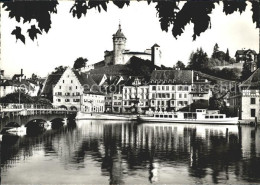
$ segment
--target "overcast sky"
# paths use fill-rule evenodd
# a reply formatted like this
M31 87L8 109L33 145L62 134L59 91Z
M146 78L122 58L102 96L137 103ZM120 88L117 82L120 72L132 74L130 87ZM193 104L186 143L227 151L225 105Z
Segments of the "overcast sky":
M43 77L55 69L54 68L61 65L68 66L72 66L75 60L79 57L83 57L88 59L90 63L95 63L104 59L104 50L112 50L112 35L117 31L119 20L121 20L122 30L127 39L126 48L132 51L143 51L156 43L161 46L162 56L162 64L171 67L179 60L187 64L191 52L201 47L211 56L214 44L218 42L219 49L225 51L229 48L230 55L233 57L237 49L248 48L259 51L259 31L252 22L251 3L243 14L236 13L226 16L222 11L223 7L221 2L213 11L211 18L212 28L203 33L194 41L192 41L193 25L191 24L185 27L185 32L176 40L172 35L170 30L168 33L161 31L159 20L156 16L155 2L147 6L147 2L131 2L129 6L122 9L117 8L112 2L108 3L108 12L102 11L100 13L94 9L89 11L86 16L79 19L73 18L69 11L74 2L70 1L64 2L59 2L57 14L52 15L52 27L47 34L39 35L37 41L33 41L27 36L25 46L19 39L17 42L15 36L11 35L12 30L18 25L27 28L31 25L17 24L17 22L8 18L8 13L2 9L1 22L1 35L2 39L1 54L1 63L0 67L5 70L5 74L9 76L20 72L21 67L29 78L33 72ZM23 34L28 34L24 32L28 29L24 29Z

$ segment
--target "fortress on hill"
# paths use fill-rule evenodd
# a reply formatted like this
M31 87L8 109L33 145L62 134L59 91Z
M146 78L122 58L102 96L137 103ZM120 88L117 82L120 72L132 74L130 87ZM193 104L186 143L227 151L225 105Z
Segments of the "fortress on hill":
M93 68L98 68L103 66L116 65L123 65L127 64L131 57L135 56L144 60L148 60L152 61L154 65L160 66L161 56L161 52L159 44L155 44L150 48L142 52L138 51L131 51L126 49L126 43L127 39L123 33L122 30L121 25L120 23L118 29L112 38L113 40L113 50L111 51L107 51L107 49L104 53L104 60L95 64L94 64Z

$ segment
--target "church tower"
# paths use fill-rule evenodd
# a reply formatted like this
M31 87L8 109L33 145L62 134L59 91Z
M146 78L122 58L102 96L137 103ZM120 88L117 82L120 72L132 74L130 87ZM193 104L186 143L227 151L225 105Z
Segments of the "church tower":
M119 64L125 64L124 60L123 53L125 50L126 38L122 32L121 25L119 22L119 27L116 33L114 34L113 35L113 46L114 56L113 63L114 65Z

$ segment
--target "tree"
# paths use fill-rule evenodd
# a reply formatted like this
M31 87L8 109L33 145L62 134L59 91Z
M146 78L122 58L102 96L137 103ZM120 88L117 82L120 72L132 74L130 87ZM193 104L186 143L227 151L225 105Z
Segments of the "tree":
M197 36L211 27L211 19L210 15L216 4L219 4L219 1L188 1L182 6L179 5L179 1L158 1L158 2L147 0L148 4L152 3L156 3L155 9L156 8L162 30L167 32L170 27L172 27L172 35L176 38L184 32L186 25L192 23L194 26L192 38L195 40ZM51 1L12 1L4 2L3 6L9 13L9 18L14 18L18 23L23 20L23 23L28 23L30 27L27 31L29 37L33 40L37 38L37 34L42 34L44 30L47 34L51 27L52 22L51 19L51 14L57 14L57 9L58 1L53 0ZM81 18L83 15L85 16L89 10L95 8L100 12L102 9L107 12L107 5L110 1L102 0L97 1L93 0L85 1L80 1L76 0L70 11L73 17ZM245 10L247 5L246 1L223 1L223 11L226 15L231 14L238 10L241 14ZM252 19L259 29L259 1L250 1L252 8L251 10L253 14ZM12 33L18 39L25 43L25 37L21 28L17 26ZM122 1L112 1L119 9L122 8L126 5L130 5L130 0L126 0ZM32 20L36 20L36 24L34 24Z
M180 69L181 70L185 69L185 64L181 61L179 61L177 62L175 67Z
M225 61L229 62L230 61L229 50L227 49L225 56Z
M206 51L205 53L202 48L198 49L197 50L195 53L193 51L190 56L190 60L188 66L189 69L197 70L200 71L204 69L207 69L208 68L208 64L209 60Z
M250 67L251 69L251 65L250 62L245 61L243 65L242 73L241 80L242 81L247 80L245 79L249 78L252 73Z
M217 43L214 45L213 52L211 58L212 58L216 59L217 57L217 52L219 51L219 47Z
M87 63L88 59L80 57L78 58L74 61L73 69L74 68L75 69L79 69L86 66L86 61Z
M64 66L58 66L60 67L56 67L55 70L50 74L63 74L63 72L68 68Z

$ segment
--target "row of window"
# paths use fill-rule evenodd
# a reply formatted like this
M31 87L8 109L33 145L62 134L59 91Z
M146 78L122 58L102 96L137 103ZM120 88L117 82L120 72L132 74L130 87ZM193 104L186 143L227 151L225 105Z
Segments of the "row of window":
M165 85L159 86L154 86L156 85L152 86L152 90L154 91L158 90L157 91L163 90L164 92L164 90L169 91L170 90L175 91L175 86L171 86L171 89L170 86L163 86ZM189 90L189 86L177 86L177 90L180 91L188 91Z
M73 99L72 102L80 102L80 99ZM65 99L65 102L70 102L70 99ZM61 99L58 99L55 101L60 102L61 102Z
M73 93L65 92L64 95L66 96L80 96L80 93L78 92ZM62 96L64 94L61 92L56 92L55 95L60 96Z
M136 88L124 88L124 93L129 93L129 94L133 93L137 93L136 92ZM148 88L138 88L137 91L140 93L148 93Z
M169 98L167 99L171 98L174 99L175 98L175 94L173 93L172 93L172 97L170 97L171 94L169 93L152 93L152 97L153 99L156 98ZM178 96L178 98L187 98L188 97L187 94L183 94L179 93Z
M156 118L174 118L172 117L177 118L179 117L176 115L155 115Z
M69 86L69 90L72 90L74 88L71 86ZM75 89L78 89L78 86L75 86ZM59 89L63 88L61 87L63 86L59 86Z

